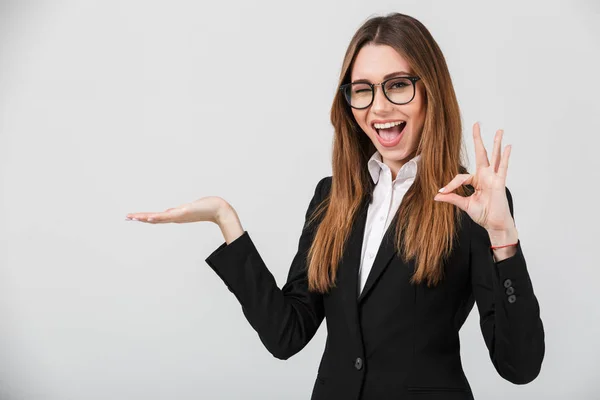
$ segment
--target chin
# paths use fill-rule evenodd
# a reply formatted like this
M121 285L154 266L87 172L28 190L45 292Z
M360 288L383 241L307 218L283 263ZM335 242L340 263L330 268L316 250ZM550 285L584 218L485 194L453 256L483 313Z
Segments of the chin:
M416 150L411 151L407 149L407 148L403 146L396 149L392 149L384 148L380 150L377 148L380 154L385 158L397 161L408 161L413 157L411 156Z

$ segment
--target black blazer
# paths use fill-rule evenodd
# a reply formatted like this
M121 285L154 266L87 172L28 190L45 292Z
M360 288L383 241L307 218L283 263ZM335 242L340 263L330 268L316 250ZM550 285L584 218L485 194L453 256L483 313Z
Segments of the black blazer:
M414 269L414 262L404 263L394 251L393 238L396 217L386 231L362 293L358 296L358 272L368 205L368 198L363 203L338 269L335 288L325 295L308 292L305 258L319 221L307 228L306 220L286 283L281 290L259 254L247 231L228 245L224 242L206 260L240 302L244 315L258 334L265 347L278 359L287 359L300 351L312 339L325 316L328 335L312 394L311 400L384 400L388 399L451 400L474 399L462 368L460 356L459 331L476 301L479 310L481 330L493 364L503 378L516 384L529 383L539 374L545 350L544 332L538 306L519 241L516 256L494 263L489 235L465 213L460 224L455 248L445 266L445 278L437 287L429 288L425 285L410 285L409 279ZM307 219L330 191L332 176L319 180L306 214ZM512 197L507 188L510 210L513 215Z

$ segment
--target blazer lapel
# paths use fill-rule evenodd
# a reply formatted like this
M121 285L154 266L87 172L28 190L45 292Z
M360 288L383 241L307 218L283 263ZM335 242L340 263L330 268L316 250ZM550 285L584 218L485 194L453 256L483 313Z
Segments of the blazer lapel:
M394 236L395 232L395 227L397 218L397 214L396 214L387 229L383 237L370 272L364 287L358 299L358 305L368 295L369 291L373 288L380 276L390 263L395 252ZM360 251L359 253L359 263L360 261ZM362 240L361 242L361 248L362 246Z
M365 285L359 297L358 288L359 281L358 277L368 209L369 203L369 198L367 197L360 208L347 242L347 246L338 272L339 276L338 287L341 293L348 322L351 330L353 330L357 338L360 337L359 325L358 308L360 303L372 289L383 272L390 263L395 252L393 239L397 217L395 216L384 235Z
M362 246L368 208L369 203L366 199L361 207L349 235L343 257L338 270L338 288L342 296L343 307L348 323L351 332L357 341L362 348L362 342L359 322L358 309L358 275L360 264Z

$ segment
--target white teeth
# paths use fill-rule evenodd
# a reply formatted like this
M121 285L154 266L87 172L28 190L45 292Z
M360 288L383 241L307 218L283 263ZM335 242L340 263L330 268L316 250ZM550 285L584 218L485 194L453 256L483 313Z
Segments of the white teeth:
M375 123L373 126L377 129L387 129L397 125L399 125L405 122L406 121L394 121L396 122L391 122L383 124Z

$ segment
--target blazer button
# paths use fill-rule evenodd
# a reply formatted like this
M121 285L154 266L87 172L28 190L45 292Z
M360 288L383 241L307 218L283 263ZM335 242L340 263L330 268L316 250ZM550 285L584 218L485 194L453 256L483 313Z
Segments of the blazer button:
M511 286L506 289L506 294L508 295L512 295L515 291L514 287Z
M363 361L359 356L355 361L355 367L357 370L361 370L363 365Z
M504 287L507 288L511 286L512 285L512 281L510 279L506 279L503 284L504 284Z
M513 295L510 295L508 298L508 302L511 303L517 302L516 301L516 297L513 293Z

